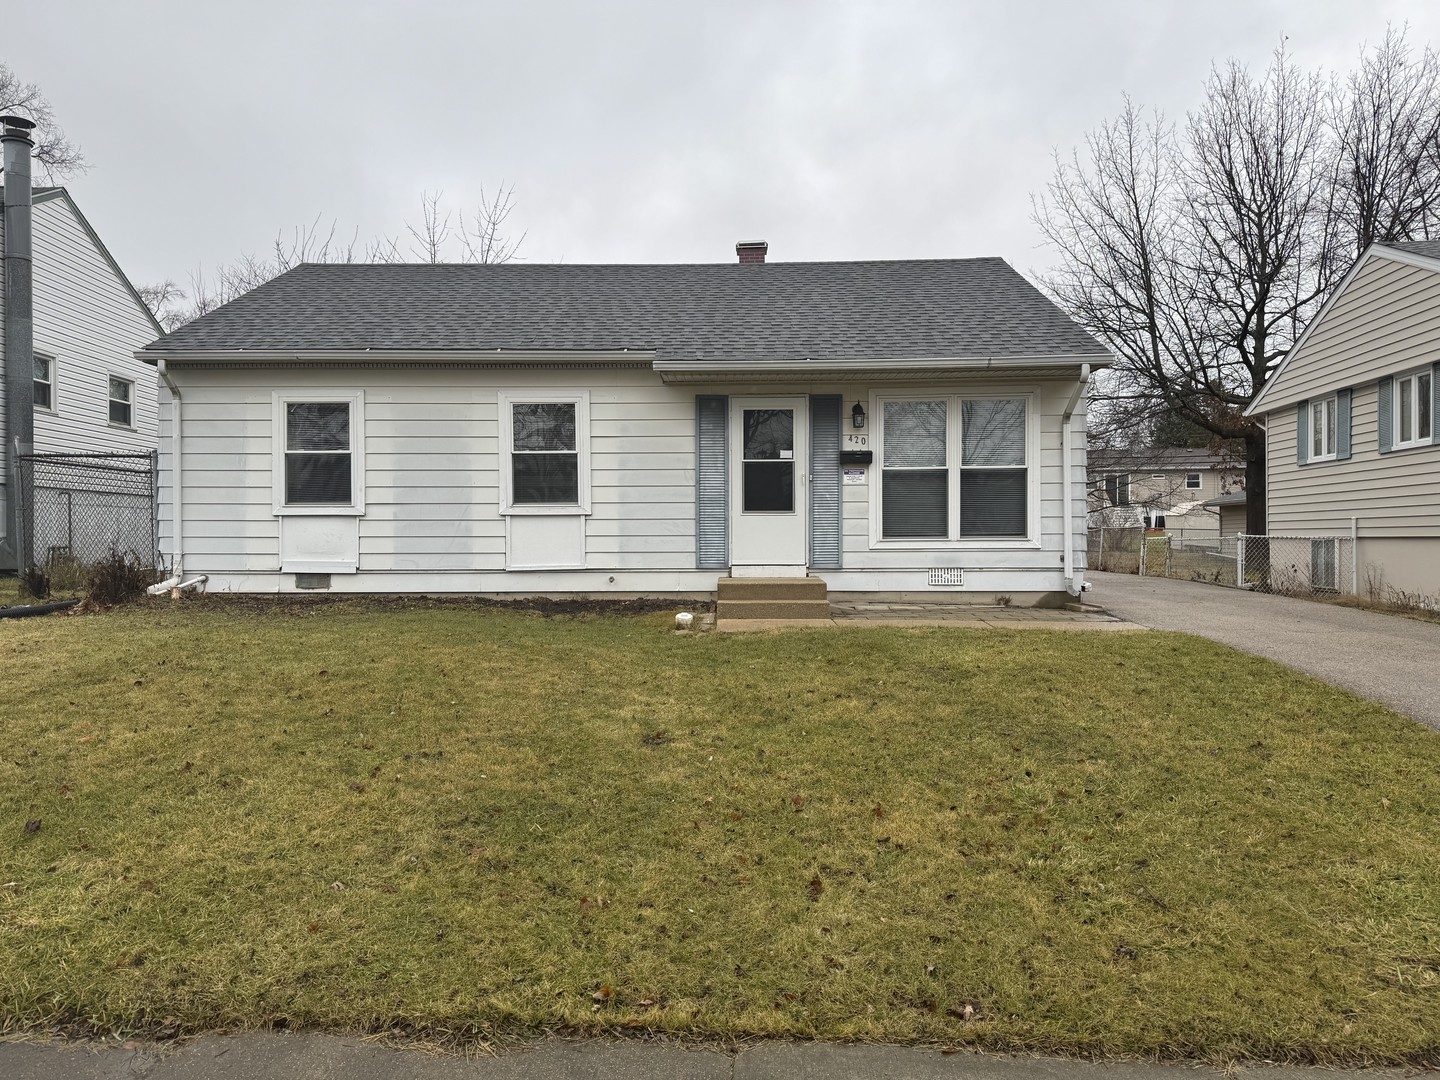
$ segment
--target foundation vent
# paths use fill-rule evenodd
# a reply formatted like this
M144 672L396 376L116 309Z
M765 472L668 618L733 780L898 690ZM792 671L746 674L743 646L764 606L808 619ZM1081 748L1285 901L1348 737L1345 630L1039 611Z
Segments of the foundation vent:
M933 587L963 586L963 568L949 567L937 567L929 569L928 584Z
M295 585L297 589L306 590L328 590L331 586L331 575L327 573L296 573L295 578Z

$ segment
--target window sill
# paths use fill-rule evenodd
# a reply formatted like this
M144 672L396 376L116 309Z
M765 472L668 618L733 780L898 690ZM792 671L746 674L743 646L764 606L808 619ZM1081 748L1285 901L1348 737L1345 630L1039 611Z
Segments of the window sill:
M1307 458L1304 464L1319 464L1330 463L1340 459L1334 454L1323 456L1314 456Z
M351 516L357 517L365 515L364 506L349 505L308 504L299 506L275 505L272 510L276 517L291 516L330 516L334 517Z
M124 424L119 424L112 421L108 421L106 426L111 429L135 433L138 429L132 424L128 425Z
M1033 550L1041 548L1040 540L1032 538L970 538L957 540L945 539L926 540L908 539L871 539L870 550Z
M500 512L501 516L563 516L567 517L588 516L593 512L588 507L577 504L521 504L502 508Z
M1402 443L1394 443L1391 447L1391 452L1416 449L1427 448L1437 445L1429 439L1425 439Z

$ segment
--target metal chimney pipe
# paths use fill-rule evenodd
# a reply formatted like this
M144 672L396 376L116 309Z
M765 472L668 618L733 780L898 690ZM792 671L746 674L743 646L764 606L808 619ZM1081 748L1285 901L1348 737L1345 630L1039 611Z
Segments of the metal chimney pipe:
M18 572L28 569L31 514L22 497L20 457L34 451L33 391L34 387L32 238L32 121L18 116L0 116L0 150L3 154L4 246L4 373L5 401L3 434L5 465L5 539L0 549Z

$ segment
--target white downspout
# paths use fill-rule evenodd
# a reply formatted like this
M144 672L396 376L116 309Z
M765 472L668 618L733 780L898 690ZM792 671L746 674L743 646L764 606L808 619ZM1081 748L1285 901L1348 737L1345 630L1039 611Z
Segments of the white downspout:
M1081 592L1083 583L1076 578L1073 524L1072 471L1073 467L1073 415L1081 400L1086 394L1091 377L1091 368L1088 363L1081 366L1079 379L1063 413L1062 424L1062 470L1065 478L1062 487L1063 517L1063 564L1066 589L1071 596L1078 596Z
M168 372L166 361L163 357L157 359L157 371L172 395L171 416L172 528L172 555L171 578L151 588L156 594L180 585L183 578L183 531L182 494L183 489L182 454L183 450L182 427L182 396L178 387Z

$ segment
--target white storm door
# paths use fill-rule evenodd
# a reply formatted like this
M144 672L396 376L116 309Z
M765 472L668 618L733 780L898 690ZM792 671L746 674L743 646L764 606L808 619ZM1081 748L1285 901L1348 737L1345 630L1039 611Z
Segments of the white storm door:
M808 435L806 425L808 401L805 397L749 398L731 398L731 567L763 568L766 574L804 573L807 560L806 476Z

